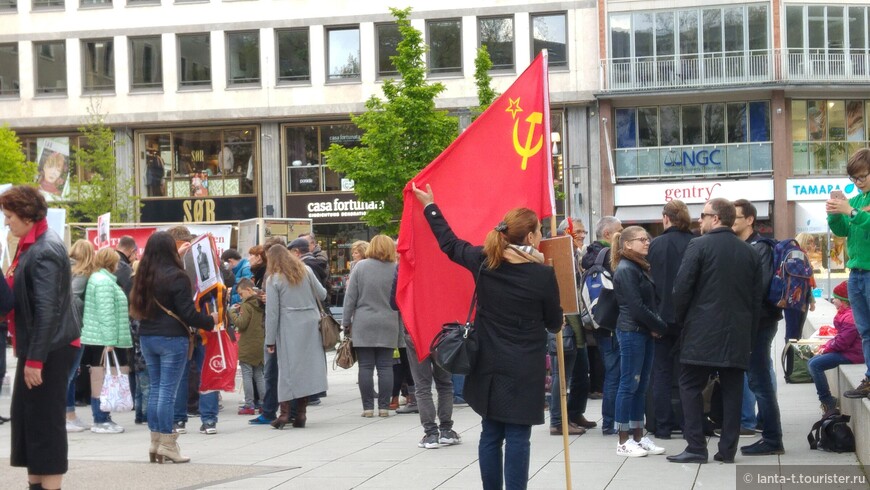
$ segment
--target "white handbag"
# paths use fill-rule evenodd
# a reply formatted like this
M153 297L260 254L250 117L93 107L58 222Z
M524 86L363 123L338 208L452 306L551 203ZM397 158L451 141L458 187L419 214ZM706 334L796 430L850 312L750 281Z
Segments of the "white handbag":
M115 371L113 373L108 351L105 351L104 358L104 363L106 367L104 379L100 394L100 410L106 412L120 412L131 411L134 405L130 388L128 375L121 372L120 364L113 349L111 359L114 359Z

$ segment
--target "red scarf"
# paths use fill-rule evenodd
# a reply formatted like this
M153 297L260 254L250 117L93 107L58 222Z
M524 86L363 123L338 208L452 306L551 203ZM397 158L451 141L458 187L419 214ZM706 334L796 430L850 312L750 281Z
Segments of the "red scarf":
M18 265L21 256L34 244L38 237L42 236L48 229L47 221L45 218L36 222L29 232L19 241L17 250L14 259L11 264L6 273L6 279L10 289L14 291L14 274ZM13 309L7 316L8 331L12 339L13 350L15 347L16 338L15 333L15 315Z

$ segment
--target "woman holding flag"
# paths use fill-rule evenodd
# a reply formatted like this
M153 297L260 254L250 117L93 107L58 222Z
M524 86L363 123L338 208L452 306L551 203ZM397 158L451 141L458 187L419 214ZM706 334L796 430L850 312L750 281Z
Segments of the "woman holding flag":
M186 463L190 459L182 456L177 441L178 433L173 432L173 412L176 394L188 358L189 334L188 326L211 331L219 320L217 312L210 315L196 310L193 300L193 292L176 247L175 241L168 232L156 232L148 239L135 276L130 297L130 313L133 318L140 320L140 343L150 379L147 421L151 432L150 461L162 463L166 459L176 463Z
M534 211L526 208L513 208L487 235L483 246L474 246L455 235L437 206L430 185L423 191L412 184L413 192L424 208L424 214L441 250L453 261L474 273L477 287L477 313L474 322L478 338L479 351L474 372L466 377L464 395L471 408L482 417L482 430L479 446L480 471L484 489L525 489L528 482L531 425L544 424L544 386L547 331L559 332L563 320L554 268L544 265L543 255L536 249L542 237L540 221Z

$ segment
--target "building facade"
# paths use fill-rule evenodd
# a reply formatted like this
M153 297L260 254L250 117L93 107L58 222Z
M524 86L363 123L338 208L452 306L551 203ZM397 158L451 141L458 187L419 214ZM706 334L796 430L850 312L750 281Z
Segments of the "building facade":
M600 2L599 21L603 28L599 37L601 88L599 92L601 171L612 184L602 195L602 211L656 229L662 204L676 197L688 202L695 218L708 197L748 198L757 206L762 230L781 238L801 232L825 233L826 227L823 201L834 187L855 192L844 171L849 155L868 144L870 66L868 36L869 4L857 2L817 3L782 0L729 3L702 1L657 2L624 0Z

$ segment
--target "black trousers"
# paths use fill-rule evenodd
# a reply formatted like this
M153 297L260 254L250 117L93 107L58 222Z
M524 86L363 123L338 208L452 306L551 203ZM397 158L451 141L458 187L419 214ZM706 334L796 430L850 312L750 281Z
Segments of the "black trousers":
M679 355L676 349L678 337L673 335L666 335L654 340L655 346L651 380L651 387L653 398L653 406L655 417L656 435L668 435L682 426L682 420L678 420L674 412L672 402L672 392L675 379L679 380L679 364L674 357Z
M66 428L66 397L69 373L75 357L75 348L69 345L50 352L42 368L42 385L30 389L25 385L24 376L25 359L19 359L15 375L11 409L11 439L12 443L11 458L11 465L15 467L26 467L31 475L46 475L65 474L68 469L68 450Z
M684 438L687 442L686 451L697 454L708 455L706 438L704 432L704 407L702 392L709 380L710 376L718 372L723 403L723 413L722 432L719 442L718 452L726 459L733 459L737 450L739 435L745 370L735 368L720 368L687 364L682 364L679 382L681 399L684 415Z

